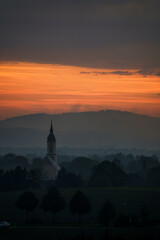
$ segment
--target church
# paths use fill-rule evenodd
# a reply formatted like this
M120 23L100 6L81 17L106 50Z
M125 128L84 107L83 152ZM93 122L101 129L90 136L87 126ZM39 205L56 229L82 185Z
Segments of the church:
M52 122L51 120L50 132L47 138L47 153L44 159L44 169L47 175L50 179L55 180L57 176L60 169L60 167L57 162L56 145L56 140L53 129Z

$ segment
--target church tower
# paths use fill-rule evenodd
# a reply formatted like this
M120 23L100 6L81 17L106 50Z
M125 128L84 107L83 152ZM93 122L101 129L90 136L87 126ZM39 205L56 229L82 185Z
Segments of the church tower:
M56 148L56 139L54 134L52 124L52 120L51 123L50 132L47 138L47 155L51 157L53 160L57 161Z
M56 145L56 140L53 129L52 124L52 120L51 123L50 132L47 138L47 153L45 158L44 159L44 168L49 178L55 180L57 176L60 169L60 167L57 162Z

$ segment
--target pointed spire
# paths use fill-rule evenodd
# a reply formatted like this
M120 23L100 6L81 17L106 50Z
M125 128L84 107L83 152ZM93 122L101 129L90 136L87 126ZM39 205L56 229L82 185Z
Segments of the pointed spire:
M56 142L56 139L54 133L52 124L52 120L51 119L50 132L48 136L47 141L48 142Z
M51 121L50 133L53 133L52 120Z

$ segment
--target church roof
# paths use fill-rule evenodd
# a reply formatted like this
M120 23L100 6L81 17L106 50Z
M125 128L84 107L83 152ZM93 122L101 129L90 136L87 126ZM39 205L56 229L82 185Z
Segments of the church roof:
M52 159L52 157L48 156L46 156L46 157L53 166L59 171L60 169L60 167L57 162Z

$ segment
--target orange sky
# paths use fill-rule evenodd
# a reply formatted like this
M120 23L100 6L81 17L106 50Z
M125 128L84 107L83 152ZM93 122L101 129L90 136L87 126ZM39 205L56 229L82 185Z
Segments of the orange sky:
M56 113L67 112L101 110L111 109L129 111L154 116L160 117L160 77L151 75L144 76L136 73L139 70L124 70L132 73L132 75L119 74L112 73L113 69L98 69L79 67L45 64L5 62L0 64L0 119L25 114L42 112L49 113ZM120 71L118 68L114 71Z

